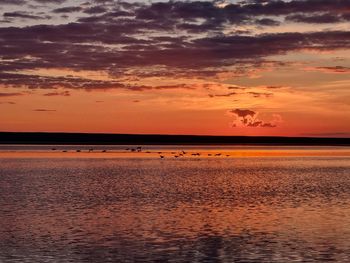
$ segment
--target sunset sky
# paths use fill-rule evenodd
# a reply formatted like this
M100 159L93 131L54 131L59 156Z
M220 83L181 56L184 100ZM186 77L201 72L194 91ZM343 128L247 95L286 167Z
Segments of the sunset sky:
M57 0L0 0L0 131L35 131L176 134L313 136L350 137L350 0L270 0L175 1Z

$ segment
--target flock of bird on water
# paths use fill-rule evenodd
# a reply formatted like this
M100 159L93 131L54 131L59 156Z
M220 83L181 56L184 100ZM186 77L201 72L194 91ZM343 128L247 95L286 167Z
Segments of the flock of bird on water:
M197 152L194 153L186 152L183 150L179 151L181 152L171 152L173 158L178 158L186 156L201 156L201 153ZM127 151L134 152L142 152L142 147L139 146L135 148L128 148L124 149ZM224 156L228 157L231 155L227 154L225 155L221 153L208 153L207 156L212 156L217 157ZM162 152L155 152L147 151L144 153L156 153L159 155L160 159L164 159L165 157L164 153ZM91 148L86 151L90 153L93 152L97 152L92 148ZM108 151L106 150L101 150L102 153L106 153ZM76 152L82 152L82 150L78 149L77 148ZM54 151L58 150L56 148L52 148L53 152ZM67 150L63 150L62 152L68 152Z

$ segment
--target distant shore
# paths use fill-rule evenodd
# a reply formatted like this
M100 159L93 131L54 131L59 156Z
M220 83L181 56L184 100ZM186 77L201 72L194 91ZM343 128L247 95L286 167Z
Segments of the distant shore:
M331 138L309 137L281 137L259 136L214 136L192 135L162 135L152 134L148 135L142 134L109 134L87 133L62 133L40 132L0 132L0 144L37 144L48 145L52 144L59 145L131 145L215 145L283 145L328 146L350 146L350 138Z

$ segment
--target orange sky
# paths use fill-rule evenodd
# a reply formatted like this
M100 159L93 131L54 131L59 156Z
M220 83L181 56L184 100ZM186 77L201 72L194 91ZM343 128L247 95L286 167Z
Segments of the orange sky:
M61 4L46 4L34 9L30 7L30 1L25 5L3 5L0 27L0 131L43 131L176 134L238 135L269 135L350 137L350 12L342 0L337 4L319 0L319 5L311 7L309 1L294 0L278 8L271 4L238 4L234 1L211 2L155 1L151 4L140 1L133 4L113 3L103 4L75 1L65 1ZM41 17L40 10L47 12L48 17Z

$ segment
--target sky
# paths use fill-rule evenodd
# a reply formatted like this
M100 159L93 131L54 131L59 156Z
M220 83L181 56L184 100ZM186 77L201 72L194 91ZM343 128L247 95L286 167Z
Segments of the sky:
M0 0L0 131L33 131L162 134L234 135L350 137L350 0L305 0L179 1L57 0Z

